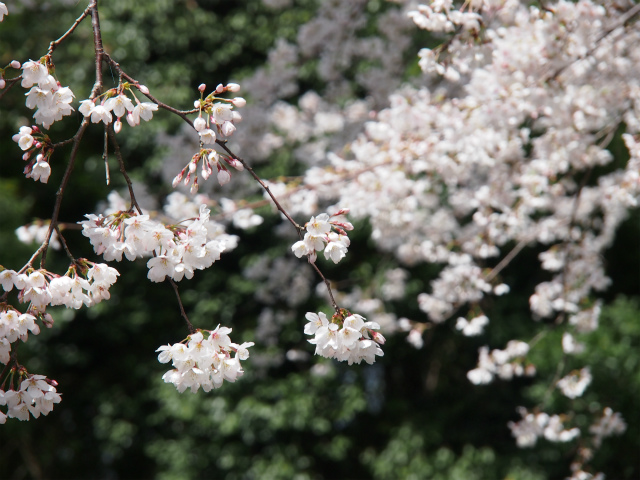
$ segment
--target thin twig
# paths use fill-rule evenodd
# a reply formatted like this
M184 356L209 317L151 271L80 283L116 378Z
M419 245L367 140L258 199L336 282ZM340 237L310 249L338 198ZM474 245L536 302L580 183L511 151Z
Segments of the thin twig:
M186 313L178 290L178 286L172 278L166 277L173 288L177 298L179 304L181 315L185 321L189 331L191 335L197 332L195 328L190 321Z
M132 210L134 206L141 216L142 214L142 210L137 202L134 194L132 182L130 178L127 173L122 155L120 149L119 145L116 138L112 123L106 127L106 131L111 141L114 148L114 152L119 163L120 171L124 177L127 184L130 196L131 206Z
M520 252L531 240L525 238L518 243L485 277L485 281L489 282L495 278Z
M22 75L19 76L15 78L5 80L6 82L5 88L0 92L0 101L8 91L17 84L18 80L22 80Z
M79 148L80 141L89 124L89 118L85 117L73 139L73 145L68 164L59 188L56 194L56 199L48 231L44 242L31 258L26 266L32 266L33 262L38 255L42 254L40 268L45 268L46 258L48 248L52 234L57 225L62 199L72 171ZM97 0L92 0L91 4L87 8L91 13L95 52L95 82L90 95L89 99L93 100L101 92L102 86L102 63L104 52L101 36L98 12L97 7Z
M62 234L58 224L57 226L56 224L55 230L58 235L61 244L67 255L70 259L72 263L76 263L76 260L72 254Z
M58 39L51 42L48 50L47 55L50 56L60 43L73 33L73 32L83 19L87 17L91 13L91 9L95 6L96 2L92 2L76 20L73 25L69 28L70 29Z

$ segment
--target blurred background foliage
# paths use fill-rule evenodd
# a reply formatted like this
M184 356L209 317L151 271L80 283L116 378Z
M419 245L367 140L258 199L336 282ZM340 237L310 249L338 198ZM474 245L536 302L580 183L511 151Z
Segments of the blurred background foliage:
M89 310L54 310L55 325L20 347L20 359L30 370L58 380L64 401L48 416L26 422L11 420L0 428L2 478L72 478L381 479L488 479L533 480L565 478L577 445L540 442L532 449L517 449L506 424L519 418L514 407L545 402L550 411L596 412L606 405L622 413L629 427L624 435L607 439L592 464L613 479L638 479L640 368L640 215L636 210L622 227L606 259L614 282L606 294L600 329L580 339L589 345L584 356L569 359L577 368L588 361L595 379L583 397L575 400L546 395L548 384L538 379L552 376L559 361L555 346L562 332L552 330L531 352L541 376L475 387L466 379L466 372L475 366L479 346L501 347L511 338L531 339L540 328L531 320L527 300L538 280L528 274L536 269L538 251L525 251L503 275L513 292L491 307L491 327L479 338L464 338L448 323L425 332L425 347L416 351L401 335L389 336L384 355L375 365L347 366L311 356L292 362L284 354L291 349L313 353L302 332L304 313L328 307L315 296L292 308L283 298L266 303L256 294L262 283L242 273L265 251L272 259L288 255L288 242L272 235L278 219L269 216L261 227L239 232L241 245L211 268L180 284L186 307L195 326L212 329L220 322L233 328L236 342L256 341L243 378L210 393L180 394L160 379L166 368L157 362L154 350L161 344L174 343L186 335L170 285L147 282L145 262L117 264L121 277L112 290L112 299ZM281 9L259 1L111 0L100 5L105 48L129 72L164 102L186 110L194 102L197 85L240 81L265 63L269 51L280 37L295 43L300 26L312 19L319 3L305 0ZM19 269L34 250L18 242L13 230L34 218L48 218L69 148L57 152L52 162L53 173L47 186L23 178L20 152L10 138L29 119L20 88L15 88L0 104L0 264ZM43 0L6 3L11 13L0 26L0 64L44 55L50 40L61 35L85 7L84 2ZM90 128L63 203L62 222L76 223L113 189L125 185L112 164L112 185L104 184L101 128ZM181 127L177 118L158 113L151 122L133 130L125 125L119 139L134 179L147 182L151 194L162 196L169 192L160 182L159 165L167 155L158 138ZM93 72L91 34L88 22L55 52L58 78L81 98L88 96ZM394 261L387 255L377 252L367 240L368 225L358 224L348 260L324 273L357 286ZM414 297L433 275L433 266L413 266L405 300L388 302L387 309L407 318L424 319ZM257 322L265 308L292 314L276 328L277 343L263 341ZM66 236L74 254L97 260L84 237L71 229ZM261 167L266 176L289 175L292 159L280 156ZM60 140L72 135L82 119L76 116L51 128L51 137ZM303 89L323 90L310 58L300 80ZM68 264L63 254L50 254L48 269L64 273ZM361 2L373 17L391 6L386 1ZM413 53L403 78L418 71ZM364 61L353 66L353 75L369 68ZM574 421L586 431L584 413ZM416 31L415 44L429 40Z

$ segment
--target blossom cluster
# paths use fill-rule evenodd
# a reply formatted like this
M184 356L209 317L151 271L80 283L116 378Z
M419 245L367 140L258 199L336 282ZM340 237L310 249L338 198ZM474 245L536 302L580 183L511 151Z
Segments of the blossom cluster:
M48 415L53 409L54 404L60 403L61 397L54 385L58 385L55 381L47 379L44 375L30 375L21 382L19 390L10 390L5 391L0 390L0 406L7 406L7 413L0 411L0 424L4 424L7 418L17 418L22 421L28 421L30 413L35 419L42 415Z
M9 269L1 270L0 275L0 283L6 292L10 291L15 287L18 291L18 298L21 303L29 303L28 311L36 314L45 312L47 306L63 305L69 308L79 309L83 305L92 306L110 298L109 288L115 283L119 274L116 269L105 264L94 263L84 259L80 259L69 268L65 275L61 276L43 269L36 270L32 269L26 273L18 273Z
M25 153L22 160L28 161L36 151L40 150L36 157L27 164L24 171L26 178L31 178L35 181L39 181L47 184L51 171L49 160L52 150L47 147L48 139L47 135L41 135L38 127L34 125L30 127L26 126L20 127L19 132L11 137L15 141Z
M535 367L531 364L524 366L522 360L529 351L529 345L525 342L514 340L510 340L504 350L496 349L489 352L489 348L485 346L480 348L479 353L479 359L477 367L467 373L468 380L477 385L490 383L496 375L500 378L508 380L516 376L533 376L535 373Z
M221 155L212 148L204 148L204 144L215 144L219 134L223 137L230 137L236 130L235 124L242 121L242 116L232 108L246 106L245 98L237 97L230 100L216 96L228 92L239 92L240 86L235 83L230 83L226 85L219 84L213 92L204 98L203 93L206 88L206 84L201 84L198 89L201 95L200 99L194 102L194 107L199 111L199 116L194 120L193 125L200 138L200 149L173 179L172 185L175 189L182 181L185 186L191 184L191 193L195 194L199 188L197 168L201 162L201 173L204 180L210 177L215 169L219 184L224 185L230 181L231 175L222 160L228 165L240 171L244 170L244 166L241 162L229 155Z
M139 125L141 120L150 121L153 116L153 112L158 110L158 105L152 102L140 102L133 92L132 85L127 83L117 89L113 89L106 92L98 103L99 98L82 100L79 110L85 117L89 117L92 123L98 123L102 122L106 125L110 124L113 120L113 114L116 118L114 125L114 129L117 134L121 130L122 125L121 118L125 117L128 124L132 127ZM149 94L148 88L143 85L136 84L134 85L142 94ZM133 96L136 103L135 107L131 100L126 94L127 91Z
M212 175L215 169L218 182L221 185L225 185L231 180L231 176L225 164L234 168L239 171L243 171L244 167L242 163L235 159L227 155L221 155L215 149L201 148L198 153L194 154L189 162L174 178L171 185L175 188L182 182L186 186L191 184L190 192L193 194L197 193L199 186L197 169L200 162L201 164L201 174L203 179L206 180Z
M516 440L517 445L522 448L529 447L533 447L536 443L539 437L543 437L552 442L567 442L577 438L580 434L580 429L576 427L569 429L564 428L563 421L561 417L557 415L550 416L544 412L538 413L533 413L529 412L523 407L519 407L518 411L522 418L519 422L509 422L508 426Z
M189 279L193 277L195 270L202 270L209 267L220 258L220 254L225 250L234 248L235 244L232 237L222 233L215 222L210 222L210 209L201 204L198 217L178 225L166 226L160 222L150 219L149 215L119 211L106 216L91 214L86 215L87 220L79 222L83 226L82 234L88 237L96 253L102 255L107 260L121 261L123 254L130 262L139 257L154 255L147 263L149 269L148 278L155 282L162 282L167 276L178 282L185 277Z
M180 393L184 392L188 388L195 394L201 386L206 393L214 388L219 388L226 381L233 382L244 373L240 362L247 359L249 355L248 347L254 346L254 342L245 342L239 345L231 342L229 335L233 329L219 326L213 331L200 330L188 336L184 342L162 346L157 349L159 362L164 363L172 362L173 369L166 372L163 377L164 382L174 384Z
M581 396L592 381L592 377L589 367L585 367L578 371L572 372L558 381L556 385L565 396L573 399Z
M60 83L50 74L47 65L41 61L34 61L30 60L22 65L22 79L21 86L24 88L30 88L26 95L26 106L31 109L37 109L33 116L35 122L48 129L56 121L61 120L63 116L69 115L75 110L70 105L73 100L74 95L69 87L62 87Z
M35 322L37 318L29 313L21 313L12 308L8 308L0 313L0 363L5 364L9 363L11 348L10 344L20 339L24 342L27 340L29 331L35 335L39 334L40 328Z
M308 312L305 318L310 322L305 325L304 333L315 337L307 341L316 345L315 354L328 358L334 358L340 361L347 361L349 365L355 363L359 364L363 360L369 364L374 364L376 356L383 356L384 354L380 346L385 343L385 338L378 332L380 325L374 322L367 322L365 318L357 314L350 314L343 312L334 315L330 322L323 312L316 313Z
M343 215L348 213L349 209L342 209L330 216L326 212L312 218L305 224L306 232L303 239L293 244L292 250L299 259L306 254L311 262L315 262L317 256L316 251L324 251L325 258L330 259L337 264L346 254L350 244L350 240L347 235L346 231L353 230L353 225L344 219Z

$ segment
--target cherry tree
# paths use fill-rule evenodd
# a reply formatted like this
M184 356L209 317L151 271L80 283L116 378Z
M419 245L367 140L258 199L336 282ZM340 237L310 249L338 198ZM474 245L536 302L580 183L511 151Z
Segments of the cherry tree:
M530 354L551 331L562 331L562 340L555 345L564 358L555 375L545 379L549 394L579 399L592 381L589 363L570 371L566 360L585 351L580 336L597 330L602 305L597 296L611 284L602 257L630 209L637 207L640 190L640 70L638 5L628 2L561 1L533 6L512 0L444 1L425 5L399 1L380 24L388 44L342 31L338 19L360 22L356 4L328 2L300 33L298 46L279 42L270 56L271 67L242 82L255 103L238 96L240 84L200 85L193 104L183 109L164 104L102 45L98 2L94 0L39 60L16 59L1 70L0 98L23 88L34 120L14 134L16 159L22 149L25 177L46 184L53 168L65 168L49 221L24 227L18 234L42 243L25 265L1 270L0 359L3 363L0 422L48 414L61 399L56 381L30 372L18 360L17 344L54 323L47 307L88 308L108 298L120 272L112 265L74 257L60 227L59 216L84 134L90 128L104 129L103 160L115 159L128 187L128 200L113 192L105 209L78 222L96 253L106 262L146 260L149 281L170 283L188 334L178 343L158 347L158 360L173 366L162 378L180 391L209 391L242 376L253 342L233 343L226 325L210 330L194 327L182 303L177 284L210 267L241 240L226 231L225 222L247 229L264 221L256 210L267 202L299 238L290 246L290 255L307 260L333 313L309 312L304 330L317 355L351 363L380 361L386 335L404 335L412 348L423 348L423 332L450 321L463 336L478 336L491 327L492 305L509 295L511 288L501 276L523 250L539 248L539 270L548 274L529 296L531 319L540 327L533 338L513 338L504 345L482 346L466 377L475 385L538 375ZM339 293L321 270L322 261L337 263L348 254L353 221L367 220L375 247L394 256L398 266L384 273L383 299L403 298L410 267L421 264L438 265L439 273L415 299L425 318L399 318L363 288L356 294ZM169 195L162 211L147 211L139 205L117 139L161 114L181 117L187 129L177 133L195 145L191 158L175 155L165 179L180 190ZM605 437L626 431L623 416L606 405L594 413L586 430L571 422L575 412L546 411L544 405L513 406L518 415L508 426L518 447L528 448L540 440L577 443L570 479L604 478L588 465ZM54 65L56 49L72 40L80 23L91 21L95 54L95 79L89 98L78 101ZM306 165L306 173L295 179L262 179L251 167L282 147L293 149ZM295 90L296 60L322 51L319 70L329 86L323 96L308 90L295 105L282 101ZM428 30L440 44L414 52L423 76L402 85L396 75L412 31ZM249 178L263 192L264 202L212 198L198 192L214 174L219 186ZM337 73L358 55L381 62L377 72L354 80L369 93L366 99L341 101L353 93ZM80 114L81 123L73 138L54 141L47 133L52 124ZM46 269L47 252L58 245L72 262L65 273ZM622 141L628 152L626 162L616 162L610 145ZM106 82L105 65L118 77L112 86ZM71 145L66 162L58 151ZM0 2L0 19L11 12Z

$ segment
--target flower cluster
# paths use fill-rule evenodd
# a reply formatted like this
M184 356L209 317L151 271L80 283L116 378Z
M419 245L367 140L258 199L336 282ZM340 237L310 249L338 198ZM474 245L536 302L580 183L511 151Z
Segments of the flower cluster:
M61 120L63 116L70 115L74 110L70 105L74 97L73 93L69 87L62 87L60 83L50 74L47 65L41 61L31 61L31 60L22 64L22 79L21 86L24 88L30 88L26 95L26 106L31 109L37 109L33 117L37 123L42 125L48 129L56 121Z
M532 365L522 366L522 358L529 352L529 345L523 341L510 340L504 350L495 349L490 352L486 346L480 348L478 366L467 373L468 379L474 384L487 384L491 382L496 375L502 379L508 380L515 376L531 376L535 374L535 367Z
M330 216L326 212L312 218L305 225L307 231L304 236L304 239L293 244L292 250L299 259L306 254L309 258L310 262L315 262L317 256L316 251L324 250L325 259L330 259L337 264L346 254L350 244L350 240L347 235L346 231L353 230L353 225L344 219L343 215L350 211L347 209L342 209Z
M46 415L53 410L53 405L61 402L61 397L56 388L57 382L49 379L42 375L28 375L28 377L21 382L19 390L10 390L6 391L0 390L0 406L7 406L7 413L0 411L0 424L4 424L7 418L17 418L22 421L28 421L30 413L35 419L42 415Z
M476 336L482 334L486 325L488 325L489 321L488 317L485 315L479 315L475 316L469 320L463 317L459 317L456 322L456 329L461 331L465 336Z
M206 88L206 84L202 84L198 87L201 94L201 99L196 101L193 106L199 110L199 116L194 122L194 127L200 136L201 142L205 144L215 143L217 137L216 132L225 137L231 136L236 130L235 123L239 123L242 119L241 115L237 111L233 110L233 106L241 108L246 105L245 99L241 97L237 97L230 100L215 96L228 92L239 92L240 86L234 83L230 83L225 86L220 83L213 92L203 99L202 95Z
M195 270L202 270L209 267L219 259L222 252L234 246L230 240L216 228L212 228L209 221L210 211L205 205L201 205L198 217L185 224L168 226L150 219L146 214L141 215L120 211L108 216L89 214L86 221L79 222L83 228L82 233L88 237L96 253L102 255L107 260L122 261L122 255L132 261L138 257L154 255L147 263L149 269L148 278L155 282L162 282L167 276L179 282L184 277L191 279Z
M240 85L233 83L225 85L219 84L215 90L204 99L203 94L206 89L206 84L201 84L198 89L201 95L200 99L194 102L194 106L199 112L199 116L193 122L194 129L198 132L200 139L200 151L193 156L189 162L173 180L172 184L175 189L182 181L185 186L191 184L191 193L196 193L199 189L197 168L201 161L201 172L204 180L210 177L215 169L219 184L223 185L229 182L231 178L229 171L221 161L222 159L228 165L240 171L244 170L243 164L233 157L226 155L221 155L212 148L202 148L206 144L215 144L218 136L229 137L236 131L235 124L242 120L241 115L232 108L246 106L246 101L241 97L237 97L230 100L216 96L228 92L236 92L240 90Z
M543 412L535 414L529 412L523 407L519 407L518 411L523 419L518 422L509 422L508 426L516 440L517 445L522 448L533 447L536 443L538 438L543 436L548 440L552 442L567 442L572 440L580 435L580 430L576 427L568 430L564 428L563 422L561 417L557 415L550 416Z
M29 303L28 311L36 314L45 312L47 306L64 305L68 308L80 309L82 305L91 306L110 298L109 288L115 283L119 274L117 270L105 264L97 264L84 259L79 259L68 270L63 277L43 269L32 270L27 273L18 273L12 270L7 269L0 271L0 283L5 291L10 291L15 287L18 291L18 298L21 303Z
M191 193L195 194L199 188L197 167L201 161L201 173L204 180L208 179L212 174L215 168L218 181L220 185L224 185L230 181L231 176L225 164L234 168L239 171L243 171L244 167L242 163L236 159L227 155L222 155L213 149L202 148L199 152L195 154L189 162L173 180L172 185L175 189L182 181L185 186L191 184Z
M196 393L200 387L206 392L221 386L224 380L233 382L244 373L240 361L249 358L248 348L255 344L251 341L239 345L231 342L229 335L231 328L218 326L214 331L201 330L189 336L184 342L162 346L157 349L159 362L164 363L172 362L174 369L168 371L163 375L164 382L174 384L180 393L190 388L192 393ZM207 339L204 334L208 334Z
M35 323L36 317L28 313L21 313L12 308L8 308L0 313L0 363L7 365L10 359L11 346L10 344L20 339L24 342L27 340L29 331L35 335L39 334L40 330L39 326Z
M365 318L357 314L351 314L343 309L340 313L334 314L330 322L324 313L307 312L306 319L310 322L305 325L304 333L315 337L307 341L316 345L315 354L328 358L334 358L340 361L347 361L349 365L355 363L359 364L363 360L369 364L374 364L376 356L383 356L384 354L380 346L385 343L385 338L378 332L380 325L374 322L367 322Z
M33 243L37 243L42 244L45 240L48 234L49 228L49 223L40 220L24 225L16 229L15 233L19 241L25 244L29 245ZM57 233L54 229L49 240L49 246L55 250L59 250L61 247Z
M110 124L113 120L113 114L116 118L114 125L114 129L117 134L120 130L122 125L121 118L124 116L131 127L139 125L141 119L147 121L151 120L153 116L153 112L158 110L158 105L151 102L140 102L133 92L131 87L134 86L143 94L148 94L149 90L146 86L137 84L133 85L126 83L116 89L112 89L106 92L99 104L97 99L82 100L79 110L85 117L90 117L91 122L96 123L102 122L106 125ZM136 105L127 97L126 92L129 92L134 98Z
M573 399L581 396L592 381L592 376L589 367L586 367L580 370L572 372L558 381L556 385L565 396Z
M50 147L50 141L47 135L42 135L36 125L30 127L26 126L20 127L19 132L11 137L20 147L24 151L23 160L28 161L35 152L39 151L35 158L28 163L24 170L25 178L31 178L35 181L39 181L42 183L47 183L51 172L51 168L49 163L49 159L53 151Z
M589 431L593 436L593 442L596 447L600 446L603 438L615 435L619 435L625 432L627 427L626 423L619 412L614 412L611 408L606 407L603 412L602 416L593 424L590 426Z

